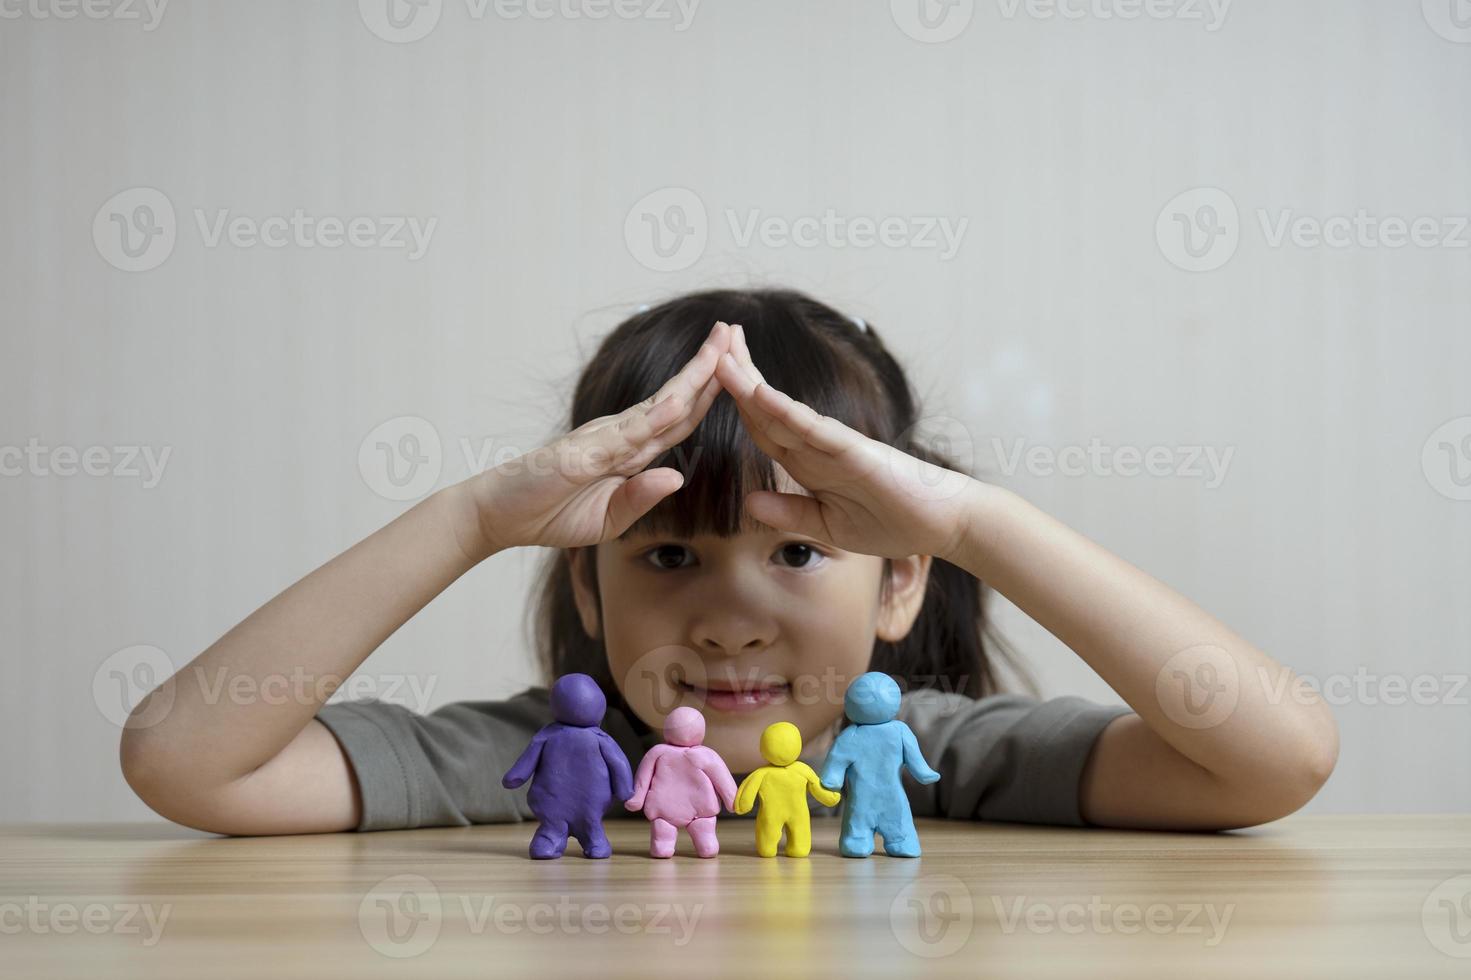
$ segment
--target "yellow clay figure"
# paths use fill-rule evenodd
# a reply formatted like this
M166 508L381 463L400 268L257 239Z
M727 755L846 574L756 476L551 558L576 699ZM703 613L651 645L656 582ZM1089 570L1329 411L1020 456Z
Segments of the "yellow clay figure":
M734 812L738 814L749 813L759 798L761 806L756 818L756 841L758 854L763 857L774 857L784 830L786 834L786 855L790 857L806 857L811 849L810 817L806 797L808 790L823 806L834 806L841 800L841 794L824 788L812 768L798 759L802 746L800 731L788 722L777 722L765 728L760 741L760 752L770 765L756 769L744 779L738 789Z

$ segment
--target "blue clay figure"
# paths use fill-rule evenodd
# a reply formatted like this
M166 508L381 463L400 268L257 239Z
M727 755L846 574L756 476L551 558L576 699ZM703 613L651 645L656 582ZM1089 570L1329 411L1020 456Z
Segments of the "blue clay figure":
M902 692L893 678L881 672L867 672L854 681L845 694L844 711L851 723L837 737L822 766L821 783L826 789L843 792L840 852L845 857L866 858L873 852L875 831L882 837L886 854L897 857L919 857L922 851L901 779L901 769L906 768L919 783L929 785L941 778L924 760L915 735L905 722L896 720Z
M606 711L606 699L596 682L587 674L573 673L560 677L551 688L550 703L555 721L540 730L502 780L502 786L513 790L534 777L526 798L540 825L528 848L532 859L560 858L566 849L569 834L578 840L587 858L607 858L613 853L601 822L612 800L626 801L633 791L631 765L612 737L598 727Z

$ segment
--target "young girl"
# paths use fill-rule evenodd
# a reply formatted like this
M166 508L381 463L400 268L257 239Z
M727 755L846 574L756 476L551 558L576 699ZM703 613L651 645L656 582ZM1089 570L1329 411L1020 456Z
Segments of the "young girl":
M166 818L215 833L255 835L459 825L530 818L523 790L502 789L500 778L551 715L544 686L498 702L459 702L423 715L383 702L323 703L383 641L459 576L501 550L530 545L552 549L537 608L546 679L573 671L593 675L609 699L604 725L636 766L675 706L696 706L707 719L706 740L739 776L761 766L760 733L774 720L795 723L805 744L803 759L818 768L841 722L846 684L871 669L893 674L905 691L900 713L943 778L930 786L908 785L915 816L1144 828L1225 829L1263 823L1295 811L1314 795L1335 766L1338 732L1324 702L1298 695L1293 675L1199 607L1006 490L974 480L913 441L919 412L906 377L874 329L797 292L703 291L635 314L606 338L576 384L568 433L538 450L439 491L266 603L143 700L121 742L123 773L142 800ZM998 693L993 654L984 640L983 581L1053 632L1114 688L1129 708ZM321 679L309 698L218 698L221 673L263 682L288 675Z

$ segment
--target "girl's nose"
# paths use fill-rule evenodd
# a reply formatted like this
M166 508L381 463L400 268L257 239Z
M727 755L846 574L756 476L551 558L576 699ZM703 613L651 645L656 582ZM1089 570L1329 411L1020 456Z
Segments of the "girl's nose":
M699 616L692 627L692 645L703 654L732 657L759 652L775 642L777 630L774 622L768 615L728 607L709 611Z

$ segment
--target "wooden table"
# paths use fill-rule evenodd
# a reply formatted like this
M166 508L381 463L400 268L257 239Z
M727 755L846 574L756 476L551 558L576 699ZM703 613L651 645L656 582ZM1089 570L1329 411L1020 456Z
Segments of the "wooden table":
M1471 815L1396 817L1297 817L1254 831L1217 835L1160 834L941 822L921 823L924 858L850 860L836 856L835 821L818 821L809 859L756 858L748 821L725 821L721 857L697 860L683 837L675 860L650 860L641 821L609 821L615 857L593 862L575 852L556 862L531 862L525 854L530 825L262 838L217 838L165 824L16 826L0 829L0 973L8 977L417 976L432 977L770 976L1045 975L1203 977L1471 977Z

